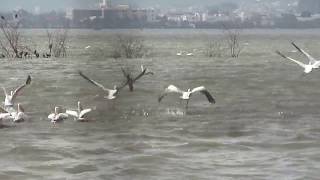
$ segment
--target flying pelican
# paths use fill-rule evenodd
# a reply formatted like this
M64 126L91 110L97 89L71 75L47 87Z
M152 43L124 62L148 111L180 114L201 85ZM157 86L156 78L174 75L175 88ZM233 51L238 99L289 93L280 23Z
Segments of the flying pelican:
M25 113L24 109L19 102L17 106L18 107L17 110L17 112L12 112L11 115L13 118L13 122L17 123L24 122L26 120L27 120L28 117L27 116Z
M292 61L298 64L299 65L304 68L304 72L306 73L310 73L313 69L314 68L313 64L310 63L310 62L307 64L305 64L292 58L286 56L279 51L276 51L277 54L284 58Z
M77 111L70 110L66 110L66 112L67 114L72 116L75 117L76 122L77 121L83 122L88 121L85 117L86 114L92 111L92 109L91 108L87 109L83 109L83 107L81 105L80 101L78 101L78 107Z
M139 79L143 76L146 75L154 75L154 73L150 71L147 72L147 68L145 68L142 64L141 67L141 73L137 76L134 78L131 77L131 74L127 73L122 67L121 69L127 81L126 82L123 86L124 86L128 85L129 87L129 89L132 93L133 89L133 84Z
M14 102L16 98L19 94L20 92L25 86L30 84L31 82L31 77L32 76L28 75L26 82L17 88L13 91L12 92L11 90L9 95L4 87L2 87L5 95L5 100L4 104L6 108L8 107L12 107L14 106Z
M89 45L84 48L87 49L91 48L91 46Z
M55 123L53 124L60 122L61 122L68 118L68 114L64 113L62 113L60 107L56 106L54 111L55 112L48 115L48 119L50 119L52 123Z
M309 54L305 51L297 46L294 42L290 43L301 53L308 58L309 62L309 64L312 64L314 69L316 69L320 67L320 61L315 59L316 58L314 58Z
M122 88L125 86L117 87L115 84L114 89L110 89L106 88L101 84L91 79L85 75L80 71L79 70L79 75L81 76L88 81L94 85L102 89L103 91L108 93L107 99L115 99L117 96L121 88Z
M187 102L186 107L188 107L189 100L193 93L199 92L205 95L210 103L215 103L215 99L212 96L206 89L204 86L197 87L191 90L191 89L186 90L188 91L183 91L181 90L177 87L173 85L169 85L164 91L164 93L162 93L158 99L158 102L162 102L161 101L166 95L170 93L174 93L181 94L180 99L182 100L186 100Z

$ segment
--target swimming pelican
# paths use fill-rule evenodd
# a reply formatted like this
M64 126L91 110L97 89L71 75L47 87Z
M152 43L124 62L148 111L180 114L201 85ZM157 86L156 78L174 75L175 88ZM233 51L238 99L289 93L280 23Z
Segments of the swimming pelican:
M304 72L306 73L310 73L313 69L314 68L313 64L310 63L310 62L307 64L305 64L292 58L286 56L279 51L276 51L277 54L286 59L290 60L294 62L300 66L304 68Z
M86 114L92 111L92 109L91 108L87 109L83 109L83 107L81 105L80 101L78 101L78 107L77 111L70 110L66 110L66 112L67 114L72 116L75 117L76 122L77 121L83 122L88 121L85 117Z
M182 51L178 51L180 52L176 53L177 56L182 56Z
M133 89L133 84L139 79L143 76L146 75L154 75L154 73L150 71L147 72L147 68L145 68L142 64L141 66L141 73L137 76L134 78L131 77L131 74L127 73L121 66L121 69L127 81L122 85L124 86L128 85L129 87L129 89L132 93Z
M24 122L26 120L27 120L28 117L25 113L24 109L19 102L17 106L18 107L17 110L17 112L12 112L11 114L13 117L13 122L17 123Z
M48 119L50 119L52 123L56 123L61 122L68 118L68 114L64 113L62 113L60 107L56 106L54 111L55 112L48 115Z
M87 49L91 48L91 46L89 45L84 48Z
M94 85L102 89L103 91L108 93L107 99L115 99L117 96L119 92L124 86L119 87L118 88L115 84L114 89L110 89L106 88L101 84L91 79L85 75L80 71L79 70L79 75L81 76L88 81Z
M311 64L314 66L312 67L316 69L320 67L320 61L315 59L316 58L314 58L309 54L305 51L297 46L294 42L290 43L301 53L308 58L309 62L309 64Z
M10 121L14 119L14 117L10 114L12 113L10 113L1 107L0 108L0 125L2 125L3 120L10 120Z
M191 89L186 90L188 91L183 91L181 90L177 87L173 85L169 85L165 90L163 94L162 93L158 99L158 102L162 102L161 101L166 95L170 93L174 93L181 94L180 99L182 100L186 100L187 102L186 107L188 107L188 104L191 97L193 93L199 92L205 95L209 102L214 104L215 103L215 99L212 96L206 89L204 86L197 87L191 90Z
M185 55L189 56L193 56L195 54L191 53L188 53Z
M12 107L14 106L14 102L16 98L19 94L20 92L25 86L30 84L31 82L31 77L32 76L28 75L26 82L17 88L13 91L12 92L11 90L9 95L4 87L2 87L5 95L5 100L4 104L6 108L8 107Z

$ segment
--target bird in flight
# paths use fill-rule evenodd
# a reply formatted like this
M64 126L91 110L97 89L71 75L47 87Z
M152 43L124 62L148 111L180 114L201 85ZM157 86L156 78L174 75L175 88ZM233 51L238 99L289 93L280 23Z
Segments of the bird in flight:
M305 64L301 62L290 57L286 56L279 51L276 51L277 54L284 58L294 62L303 68L304 68L304 73L308 73L312 72L312 71L314 67L314 65L309 62L308 64Z
M159 97L158 100L158 102L162 102L161 101L164 97L170 93L180 94L180 99L183 100L187 101L186 106L187 109L188 105L188 104L191 97L194 93L201 93L206 96L206 97L209 102L209 103L213 104L216 102L215 100L209 92L204 86L200 86L192 89L193 90L189 89L186 91L184 91L173 85L169 85Z
M113 89L110 89L106 88L101 84L92 79L85 75L80 71L79 70L79 75L89 82L95 86L100 88L101 89L105 92L107 92L107 94L106 98L110 100L113 99L117 98L117 94L118 95L120 90L124 87L124 85L120 87L118 87L115 85Z

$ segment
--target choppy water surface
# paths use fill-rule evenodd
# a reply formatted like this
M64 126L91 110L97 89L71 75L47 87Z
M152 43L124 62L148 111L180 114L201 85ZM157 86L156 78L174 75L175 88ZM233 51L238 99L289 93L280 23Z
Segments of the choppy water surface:
M32 83L17 100L22 103L31 117L30 121L0 130L0 179L174 179L315 179L319 178L320 158L320 125L319 120L320 72L316 71L308 75L304 75L299 67L275 55L274 50L278 49L297 58L303 57L291 52L294 48L289 45L292 39L319 58L320 35L312 31L299 31L299 33L280 31L256 32L244 33L241 41L247 45L239 59L223 58L208 58L201 54L208 37L220 36L218 31L171 31L147 30L139 33L144 36L151 53L147 58L127 60L116 60L105 57L105 51L110 50L112 36L118 32L112 31L71 31L70 57L63 59L1 60L0 77L2 86L14 88L25 80L27 74L31 74L33 78ZM122 91L114 105L102 97L101 92L77 75L77 71L81 70L89 76L111 88L122 81L120 66L125 64L138 71L142 63L155 72L154 76L143 77L136 85L135 92ZM205 85L217 99L217 105L209 105L203 96L194 96L187 112L175 96L169 96L158 105L157 98L163 88L171 83L184 89ZM92 121L88 123L77 123L70 119L61 124L54 126L46 118L56 104L73 109L79 99L85 107L91 107L96 110L90 115ZM25 34L36 39L37 47L41 47L41 42L45 37L45 31L30 31ZM196 55L192 57L178 57L174 54L180 50L193 51ZM91 49L83 49L88 45L92 45Z

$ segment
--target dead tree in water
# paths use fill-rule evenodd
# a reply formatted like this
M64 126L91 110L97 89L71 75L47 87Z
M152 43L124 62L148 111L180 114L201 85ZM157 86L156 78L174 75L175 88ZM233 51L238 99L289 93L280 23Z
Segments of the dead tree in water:
M45 57L52 57L50 56L57 57L66 57L67 55L67 47L68 33L68 29L61 29L53 32L51 32L47 31L48 45L49 53L44 54Z
M230 56L234 58L238 58L243 48L240 43L240 30L238 29L230 29L223 25L226 36L226 37L228 48L230 52Z
M16 14L13 20L9 22L4 16L1 16L1 20L0 25L1 33L3 34L4 38L0 39L0 45L5 57L11 57L18 58L22 58L23 54L22 48L23 50L23 48L20 43L20 38L21 36L19 30L20 20L18 19L18 15Z
M143 76L148 75L153 75L154 73L150 71L147 71L147 67L146 69L142 64L141 66L141 72L136 76L135 77L132 75L132 71L129 70L129 68L126 68L126 69L122 67L121 68L123 74L126 79L125 83L122 85L124 86L128 85L130 93L131 92L134 90L133 84L139 79Z
M146 53L147 52L147 48L145 46L144 39L140 37L132 35L128 35L120 34L122 35L118 35L115 40L114 45L113 57L116 58L122 57L129 58L139 58L143 57Z

